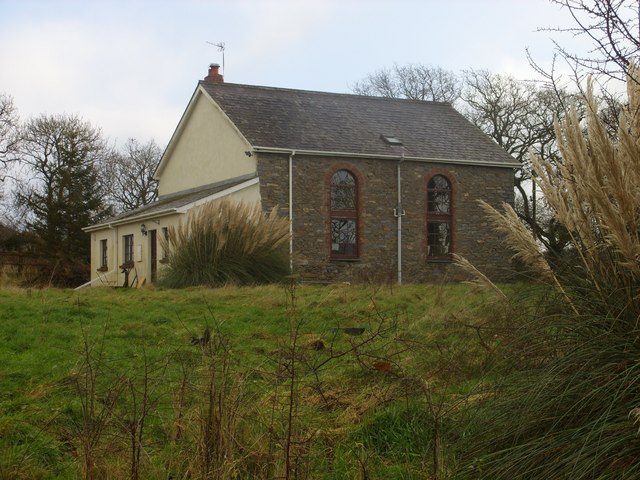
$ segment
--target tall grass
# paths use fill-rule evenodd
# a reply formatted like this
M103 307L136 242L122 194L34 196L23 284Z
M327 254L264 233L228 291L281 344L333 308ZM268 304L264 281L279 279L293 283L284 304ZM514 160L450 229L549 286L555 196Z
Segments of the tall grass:
M178 288L197 285L214 287L229 284L247 285L266 283L278 280L289 273L285 244L288 239L288 224L286 219L280 217L275 209L268 215L264 214L259 205L251 205L224 200L220 202L210 202L199 207L190 213L186 222L170 228L168 240L162 240L164 249L168 252L167 263L162 273L161 283L168 287Z
M497 228L503 232L517 257L529 264L550 290L543 305L520 316L514 312L515 335L507 338L499 353L509 355L511 370L486 401L480 404L471 431L463 477L495 479L541 478L602 479L640 479L640 440L637 422L640 418L640 197L640 85L628 81L629 106L620 117L620 128L615 138L611 138L598 116L598 108L590 84L586 98L587 109L586 132L574 109L569 111L563 123L556 125L556 136L563 159L557 170L540 158L533 161L540 187L558 222L566 227L570 235L570 261L553 269L510 207L502 214L485 205Z
M169 289L0 290L0 365L0 479L80 478L90 470L95 478L248 478L381 479L425 479L437 454L443 479L452 471L458 427L454 421L485 362L485 350L472 341L480 335L489 343L494 333L466 329L490 296L463 285L405 285L398 287L363 285L300 286L293 281L285 291L280 284L253 288ZM358 336L348 330L365 328Z

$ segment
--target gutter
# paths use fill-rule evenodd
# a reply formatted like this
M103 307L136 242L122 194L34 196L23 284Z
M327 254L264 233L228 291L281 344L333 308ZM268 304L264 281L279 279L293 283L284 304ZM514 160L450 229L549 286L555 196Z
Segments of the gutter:
M100 230L106 228L113 228L114 224L116 226L134 222L135 221L143 221L149 219L170 215L175 213L179 213L179 209L177 207L169 209L145 214L138 216L127 217L121 220L85 227L81 229L86 232L90 232Z
M294 150L285 148L253 146L252 150L259 153L274 153L289 154L294 151L297 155L322 156L328 156L358 158L397 160L397 155L356 153L350 152L311 150L296 149ZM518 168L522 166L519 162L492 162L482 161L484 162L460 159L452 159L432 157L404 156L404 161L457 164L461 165L482 166L508 168Z

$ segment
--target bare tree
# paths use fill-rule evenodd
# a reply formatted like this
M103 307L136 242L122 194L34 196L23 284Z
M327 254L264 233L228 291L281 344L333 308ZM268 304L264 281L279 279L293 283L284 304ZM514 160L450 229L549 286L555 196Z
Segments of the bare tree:
M16 155L20 141L20 137L18 132L19 122L18 116L11 96L4 94L0 94L0 163L5 168L8 162L16 159ZM3 170L0 174L0 181L4 180L6 172Z
M519 81L509 76L489 72L485 70L470 70L464 72L463 114L522 164L514 174L514 185L516 193L516 210L521 219L525 221L539 241L551 252L557 254L561 252L568 242L568 237L563 229L558 229L552 218L544 212L544 199L536 197L535 174L531 164L531 154L538 155L552 164L556 164L560 157L555 138L554 120L560 117L574 96L562 88L541 88L530 82Z
M455 73L442 68L419 64L400 66L396 64L390 69L382 69L375 72L353 85L352 90L355 94L396 98L405 98L417 100L453 103L459 98L462 90L460 81Z
M589 51L581 53L570 50L562 46L559 41L554 40L555 47L558 53L577 69L583 69L589 73L602 74L623 81L629 72L629 67L632 62L638 63L640 51L640 1L636 0L549 0L567 10L576 25L568 28L556 27L546 27L539 30L553 32L566 33L576 37L582 38L586 37L593 46Z
M152 140L142 144L137 139L129 138L121 151L113 152L102 166L105 186L111 201L118 212L127 211L135 209L153 202L157 197L158 182L154 179L153 175L162 155L162 149Z

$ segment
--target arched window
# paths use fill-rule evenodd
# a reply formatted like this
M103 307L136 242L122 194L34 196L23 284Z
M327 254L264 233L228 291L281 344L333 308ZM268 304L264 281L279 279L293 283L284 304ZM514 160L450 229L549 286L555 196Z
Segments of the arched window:
M434 175L429 181L427 185L427 255L429 259L450 259L452 251L452 191L451 184L445 176L441 175Z
M355 176L347 170L339 170L331 177L330 194L330 214L331 258L358 258L358 252L358 187Z

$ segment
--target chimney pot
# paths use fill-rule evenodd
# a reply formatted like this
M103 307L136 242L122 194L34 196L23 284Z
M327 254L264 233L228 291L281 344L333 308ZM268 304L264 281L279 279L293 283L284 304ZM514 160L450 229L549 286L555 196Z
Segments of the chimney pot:
M224 78L219 72L220 65L216 63L212 63L209 67L208 75L204 79L204 81L215 83L224 83Z

